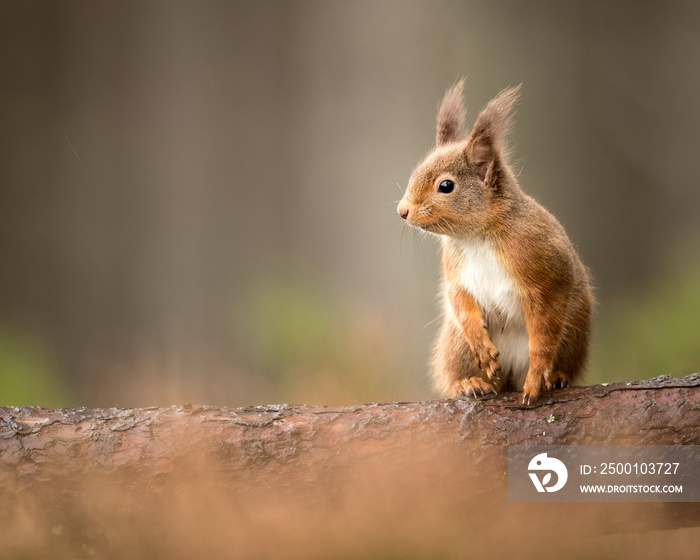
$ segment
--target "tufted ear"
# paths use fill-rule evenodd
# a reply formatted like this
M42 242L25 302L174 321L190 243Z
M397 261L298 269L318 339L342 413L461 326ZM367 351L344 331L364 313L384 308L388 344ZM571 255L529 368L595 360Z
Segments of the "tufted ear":
M436 145L440 146L461 140L463 131L466 113L463 103L463 91L465 83L465 79L463 78L447 91L440 106L437 117Z
M507 153L506 139L512 124L511 112L518 98L521 86L519 85L502 91L486 105L477 118L473 129L468 140L466 150L467 159L476 169L477 175L481 181L491 184L492 180L497 174L500 166L506 163Z

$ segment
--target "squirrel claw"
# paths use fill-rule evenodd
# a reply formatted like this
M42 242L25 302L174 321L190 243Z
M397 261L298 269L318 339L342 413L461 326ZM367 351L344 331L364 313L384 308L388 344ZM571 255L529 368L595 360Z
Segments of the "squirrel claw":
M552 372L549 376L545 377L544 383L544 387L546 390L550 390L568 387L570 377L565 373L561 371L555 371L557 372Z
M500 365L498 360L500 353L496 347L494 347L490 341L486 340L474 348L474 353L478 367L487 375L489 381L494 382L499 380L497 376L500 369Z
M549 381L550 384L553 380L552 375L547 375L538 372L531 369L528 373L525 380L523 390L523 397L522 404L525 406L530 406L535 404L539 397L541 390L546 386Z
M464 379L458 380L453 383L452 392L455 397L462 396L475 399L483 399L490 395L497 395L497 389L487 381L479 377L471 377Z
M539 393L532 393L525 391L523 395L522 404L523 406L527 406L528 407L532 406L536 403L539 398Z
M522 405L528 407L534 405L537 401L540 394L540 390L538 389L529 388L526 386L523 392Z

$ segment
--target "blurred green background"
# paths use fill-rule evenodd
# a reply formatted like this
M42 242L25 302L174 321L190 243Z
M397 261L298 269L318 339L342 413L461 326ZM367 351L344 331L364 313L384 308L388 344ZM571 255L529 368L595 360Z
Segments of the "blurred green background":
M437 103L457 77L468 75L467 96L471 118L500 88L524 83L513 140L522 186L561 219L594 274L599 302L589 383L700 371L700 193L697 167L700 137L700 6L694 2L510 1L150 1L24 1L3 3L0 21L0 291L0 405L133 406L196 402L234 406L272 402L336 404L433 398L425 368L437 323L438 243L405 230L394 209L414 165L432 147Z

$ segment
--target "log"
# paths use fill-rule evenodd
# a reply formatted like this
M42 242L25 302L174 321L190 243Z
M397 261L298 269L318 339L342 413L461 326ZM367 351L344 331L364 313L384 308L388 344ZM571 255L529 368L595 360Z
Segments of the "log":
M536 406L520 407L518 393L480 401L464 399L338 407L274 405L240 408L182 405L165 408L115 409L46 409L38 407L0 407L0 491L4 502L17 505L11 540L0 536L0 545L23 556L37 556L59 545L72 554L77 548L116 558L148 549L156 556L179 556L189 547L202 557L202 527L213 535L204 546L209 557L236 545L245 557L275 557L266 535L274 535L288 558L323 558L342 545L354 551L358 539L399 556L417 557L454 556L464 539L473 543L474 535L498 539L505 525L520 545L514 553L540 555L543 541L534 537L543 519L567 519L580 535L700 526L699 504L517 504L506 501L507 445L700 445L700 373L681 378L664 376L649 380L569 388L543 394ZM241 523L253 537L232 534L228 521ZM120 530L133 536L126 542L119 538ZM21 536L32 543L24 549ZM522 548L522 541L538 545Z

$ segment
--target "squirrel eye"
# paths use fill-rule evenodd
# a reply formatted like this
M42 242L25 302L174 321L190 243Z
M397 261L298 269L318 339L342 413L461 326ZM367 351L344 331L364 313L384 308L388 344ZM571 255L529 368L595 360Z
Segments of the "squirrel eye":
M444 180L439 184L438 188L438 191L445 194L450 193L454 190L454 182L450 180Z

